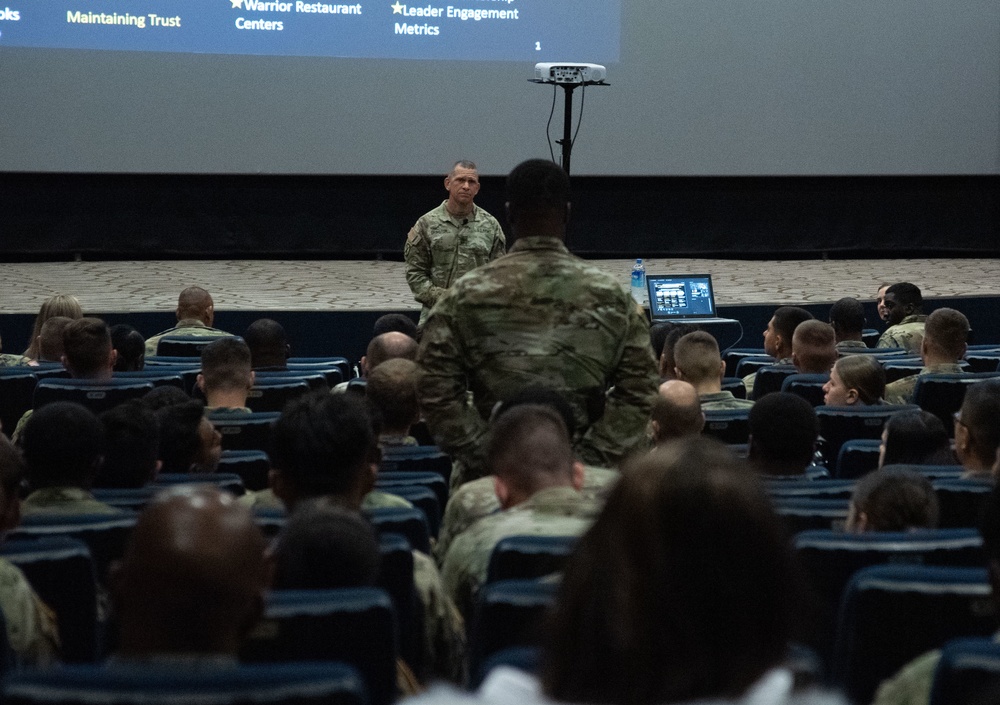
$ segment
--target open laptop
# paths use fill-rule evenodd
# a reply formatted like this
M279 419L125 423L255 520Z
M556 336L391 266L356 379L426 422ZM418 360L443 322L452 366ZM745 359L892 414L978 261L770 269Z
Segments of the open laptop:
M711 275L705 274L688 274L684 275L646 275L651 322L674 321L690 321L698 319L717 319Z

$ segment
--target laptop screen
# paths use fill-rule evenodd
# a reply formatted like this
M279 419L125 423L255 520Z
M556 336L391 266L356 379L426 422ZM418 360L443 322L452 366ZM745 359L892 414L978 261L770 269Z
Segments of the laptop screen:
M716 316L715 305L710 274L668 276L662 275L647 275L647 282L651 317L652 321L690 318L707 318Z

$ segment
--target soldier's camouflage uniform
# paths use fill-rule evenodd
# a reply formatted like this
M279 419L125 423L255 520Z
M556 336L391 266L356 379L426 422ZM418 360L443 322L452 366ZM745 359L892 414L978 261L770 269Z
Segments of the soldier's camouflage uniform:
M964 372L958 363L942 363L923 367L918 374L907 376L886 385L884 398L887 404L912 404L915 387L920 376L939 373L956 374Z
M756 372L755 372L742 378L746 389L747 400L748 398L749 400L752 394L756 377ZM793 365L792 357L785 357L777 360L772 364L776 366L785 365Z
M611 467L631 448L642 442L658 380L645 316L616 279L570 253L562 241L553 237L531 237L518 240L507 255L464 276L440 299L427 320L418 354L420 403L425 419L444 450L466 467L471 479L485 475L480 448L493 406L529 386L547 386L562 394L573 407L578 431L573 441L576 454L587 465ZM474 403L468 403L469 390Z
M732 410L747 409L753 406L754 402L750 400L736 398L731 391L724 390L716 393L707 393L699 395L700 404L703 411L714 410Z
M922 314L914 314L904 317L900 323L889 327L880 337L875 348L903 348L912 353L919 353L924 333L925 323L927 316Z
M168 335L175 336L224 337L232 335L224 331L207 326L199 319L183 319L174 327L157 334L146 340L145 345L145 356L156 356L158 343L161 338Z
M419 321L420 327L424 324L431 308L448 288L464 274L503 255L506 249L505 237L497 219L476 205L469 215L459 218L450 214L444 203L421 217L409 232L404 248L407 282L417 301L423 305Z

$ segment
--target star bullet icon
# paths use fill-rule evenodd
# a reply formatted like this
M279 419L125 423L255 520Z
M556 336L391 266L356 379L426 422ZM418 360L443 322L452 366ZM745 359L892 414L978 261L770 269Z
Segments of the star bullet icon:
M403 5L397 0L395 4L391 6L393 10L393 14L402 14L403 8L404 10L405 5Z
M232 4L232 8L230 9L242 9L242 1L244 0L231 0Z

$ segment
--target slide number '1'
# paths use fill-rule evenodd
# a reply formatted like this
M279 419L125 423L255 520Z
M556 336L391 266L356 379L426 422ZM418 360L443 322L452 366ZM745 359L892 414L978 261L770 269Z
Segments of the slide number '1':
M536 51L540 51L541 50L541 46L540 42L536 41L535 44L535 49Z

